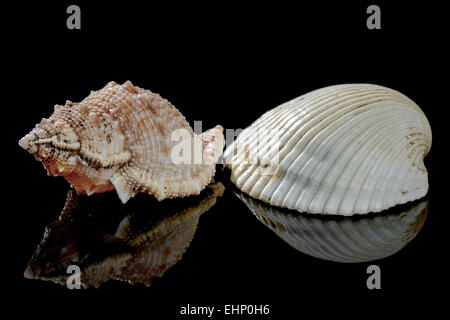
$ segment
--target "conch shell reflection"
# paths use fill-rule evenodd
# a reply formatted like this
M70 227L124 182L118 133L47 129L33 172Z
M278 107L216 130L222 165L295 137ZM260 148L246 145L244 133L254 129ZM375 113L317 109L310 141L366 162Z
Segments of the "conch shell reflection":
M242 192L235 191L236 196L241 199L258 219L290 245L302 253L324 260L347 263L366 262L381 259L392 255L398 252L416 236L422 227L427 216L428 210L428 200L423 199L408 205L394 208L377 214L349 217L324 217L299 214L297 211L293 213L286 209L274 207L254 199Z
M65 206L59 218L47 227L43 239L34 253L24 274L26 278L48 280L65 285L68 278L67 269L69 265L78 265L81 271L81 283L83 287L98 286L109 280L119 280L150 285L153 278L160 277L180 259L189 246L196 231L200 215L212 207L216 203L217 197L223 196L224 186L219 181L209 185L200 195L181 199L171 199L160 202L148 197L137 198L127 205L122 205L118 199L108 193L89 197L83 196L77 197L74 190L69 191Z

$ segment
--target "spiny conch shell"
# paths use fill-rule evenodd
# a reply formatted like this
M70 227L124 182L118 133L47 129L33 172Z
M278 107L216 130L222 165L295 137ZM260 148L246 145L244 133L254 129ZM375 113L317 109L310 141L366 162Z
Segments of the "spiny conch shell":
M376 212L423 197L428 191L428 177L423 161L431 146L431 128L421 109L411 100L397 91L377 85L365 84L347 84L326 87L298 97L267 112L242 132L224 153L225 165L231 169L231 180L241 190L253 197L275 206L293 209L301 212L348 215Z
M80 194L87 193L88 195L116 189L121 201L125 203L138 192L145 192L153 195L159 200L198 194L211 180L215 172L215 165L222 152L224 144L223 128L218 126L199 135L195 134L181 113L166 100L148 90L134 86L128 81L121 86L112 81L99 91L94 91L80 103L66 102L65 106L55 106L55 112L47 119L43 119L32 131L19 141L20 146L27 150L43 163L50 175L63 176Z
M88 199L80 199L86 197L77 197L74 191L69 192L65 207L59 218L47 227L43 239L34 253L24 274L25 278L46 280L65 285L68 278L67 269L69 265L78 265L81 271L80 280L83 287L98 287L103 283L110 280L119 280L131 283L142 283L149 286L155 277L162 277L166 271L179 261L193 238L201 215L215 204L217 198L223 195L224 187L220 182L209 184L198 196L176 199L171 199L160 202L149 198L136 200L144 200L135 207L127 205L122 206L109 195L98 195Z
M286 209L271 206L259 200L256 200L241 192L236 192L236 194L259 220L278 235L282 239L294 248L303 253L319 259L344 263L366 262L385 258L398 252L416 236L424 224L428 210L428 200L423 200L393 208L376 215L372 214L361 216L348 217L324 216L300 214Z

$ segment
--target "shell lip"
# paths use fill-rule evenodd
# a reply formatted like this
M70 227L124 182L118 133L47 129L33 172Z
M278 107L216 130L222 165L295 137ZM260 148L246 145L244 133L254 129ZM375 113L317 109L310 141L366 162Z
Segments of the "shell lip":
M393 215L399 215L420 203L425 201L428 202L428 196L423 197L406 203L397 205L388 209L378 212L360 213L356 213L350 216L346 215L331 214L312 212L303 212L292 209L270 205L262 200L255 198L241 190L235 185L231 183L227 184L227 189L229 189L239 198L243 197L252 201L265 208L273 208L282 213L288 216L292 216L323 220L332 220L336 221L349 220L353 221L371 219L378 217Z

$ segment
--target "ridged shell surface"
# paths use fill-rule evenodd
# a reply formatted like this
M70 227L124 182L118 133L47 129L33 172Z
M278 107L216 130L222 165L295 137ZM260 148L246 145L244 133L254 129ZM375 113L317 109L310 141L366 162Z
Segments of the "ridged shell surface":
M225 165L231 169L231 180L237 187L251 196L272 205L309 213L349 215L376 212L423 197L428 191L428 177L423 161L431 146L431 129L428 121L421 109L410 99L397 91L377 85L365 84L347 84L326 87L298 97L267 112L242 132L224 153Z
M296 214L289 210L270 206L259 200L254 199L240 191L237 195L258 219L287 243L300 252L319 259L343 263L357 263L377 260L391 256L399 251L415 238L424 224L428 211L428 200L419 200L419 202L394 208L377 215L372 214L360 216L346 217L340 217Z
M18 143L43 163L50 175L63 176L81 194L91 194L115 189L123 203L140 191L154 195L159 200L198 194L211 180L215 172L215 166L224 146L223 128L218 126L199 135L195 134L181 113L165 99L156 94L132 85L128 80L122 86L112 81L99 91L94 91L80 103L66 102L65 106L55 106L55 111L48 119L44 119ZM195 147L183 151L186 157L174 161L176 154L187 144Z

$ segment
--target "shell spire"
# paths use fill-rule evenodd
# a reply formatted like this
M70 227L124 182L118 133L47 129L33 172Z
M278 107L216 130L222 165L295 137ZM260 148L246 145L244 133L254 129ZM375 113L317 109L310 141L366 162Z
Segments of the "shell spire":
M63 176L80 194L87 193L88 195L115 189L123 204L140 191L154 195L158 200L199 194L212 179L215 172L215 165L222 152L224 145L223 129L220 125L199 135L195 134L182 114L164 98L150 91L140 88L128 81L121 85L111 81L101 90L91 92L89 96L79 103L68 102L63 106L55 106L55 111L48 119L44 119L28 134L19 141L19 145L34 155L46 168L49 175Z

